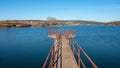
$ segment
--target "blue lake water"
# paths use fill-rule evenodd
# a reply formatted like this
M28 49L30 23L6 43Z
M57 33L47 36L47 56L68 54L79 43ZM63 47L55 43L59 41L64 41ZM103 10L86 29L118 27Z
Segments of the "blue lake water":
M0 68L41 68L48 53L53 43L53 39L49 38L48 37L48 32L47 34L48 28L46 27L32 27L30 28L16 28L4 29L0 29ZM76 30L76 36L75 38L80 45L96 64L98 67L99 68L120 68L120 27L118 26L59 26L61 27L56 27L59 28L67 29L71 28Z

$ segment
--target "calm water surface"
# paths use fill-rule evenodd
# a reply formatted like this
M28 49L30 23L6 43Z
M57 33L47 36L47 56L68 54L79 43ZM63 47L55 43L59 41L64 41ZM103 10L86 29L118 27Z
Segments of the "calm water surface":
M0 29L0 68L42 68L43 63L46 57L53 42L53 39L49 38L48 37L48 32L47 34L48 28L46 27L34 27L30 28L16 28L4 29ZM75 38L77 41L85 51L91 58L96 64L99 68L120 68L120 27L116 26L117 27L113 26L65 26L61 27L56 27L58 28L62 28L66 29L71 28L75 29L77 31L76 35L77 34L76 38Z

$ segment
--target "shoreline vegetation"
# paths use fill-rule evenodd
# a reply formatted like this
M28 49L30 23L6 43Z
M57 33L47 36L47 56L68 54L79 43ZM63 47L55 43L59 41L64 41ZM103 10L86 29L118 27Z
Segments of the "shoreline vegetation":
M28 27L34 27L38 26L42 27L53 26L58 26L73 25L101 25L116 26L120 26L120 21L110 22L106 23L102 22L88 21L78 20L57 20L54 18L50 17L46 20L0 20L0 28L12 28L16 27L14 28Z

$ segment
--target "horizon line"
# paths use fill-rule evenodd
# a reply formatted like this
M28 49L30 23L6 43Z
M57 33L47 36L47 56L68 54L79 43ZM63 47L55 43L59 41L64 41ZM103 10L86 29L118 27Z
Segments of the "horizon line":
M75 21L87 21L100 22L105 22L103 23L111 22L115 22L120 21L120 20L108 21L99 21L91 20L79 19L56 19L56 20L60 21L58 20L63 20L68 21L66 20ZM0 21L4 21L11 20L9 21L18 20L27 20L25 21L30 20L41 20L46 21L48 19L0 19Z

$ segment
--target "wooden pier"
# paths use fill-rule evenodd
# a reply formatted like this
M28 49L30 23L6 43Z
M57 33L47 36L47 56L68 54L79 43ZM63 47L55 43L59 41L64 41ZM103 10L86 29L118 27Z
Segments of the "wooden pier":
M68 40L64 37L62 37L62 68L78 68L78 66L73 54L72 50L70 48L69 44L69 40Z
M84 55L88 60L91 64L92 68L97 68L97 66L95 64L85 52L80 46L73 38L74 36L75 38L75 31L73 30L66 30L62 31L62 34L60 30L49 30L48 35L49 37L54 38L54 43L52 47L51 48L50 52L49 52L47 57L44 63L43 68L79 68L83 67L81 68L86 68L86 67L83 61L82 60L81 56L80 58L80 53L83 53ZM75 55L79 58L77 60L74 55ZM75 45L76 43L77 48L76 50Z

